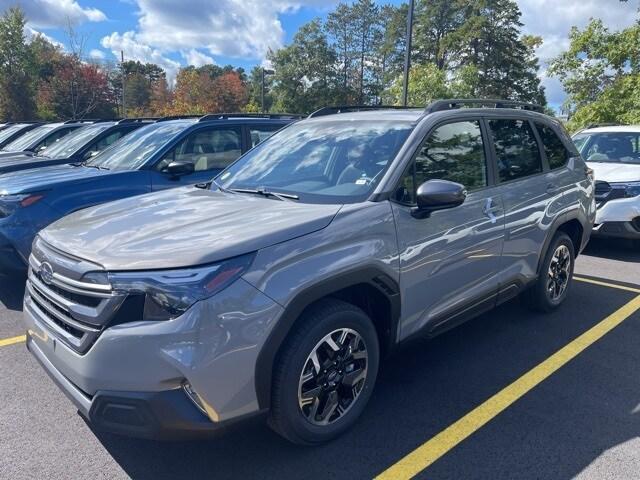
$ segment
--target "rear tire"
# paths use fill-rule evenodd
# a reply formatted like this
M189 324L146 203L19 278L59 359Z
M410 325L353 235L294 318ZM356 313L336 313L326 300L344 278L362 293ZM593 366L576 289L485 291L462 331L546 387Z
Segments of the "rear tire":
M558 308L567 298L571 286L575 261L575 251L573 243L569 236L563 232L557 232L551 242L542 263L537 281L524 295L523 299L527 307L540 312L550 312Z
M272 393L272 406L268 424L278 433L293 443L305 445L314 445L329 441L337 437L353 426L363 411L372 393L377 375L379 360L379 347L377 333L372 321L361 309L337 299L326 299L319 302L304 313L285 342L276 362Z

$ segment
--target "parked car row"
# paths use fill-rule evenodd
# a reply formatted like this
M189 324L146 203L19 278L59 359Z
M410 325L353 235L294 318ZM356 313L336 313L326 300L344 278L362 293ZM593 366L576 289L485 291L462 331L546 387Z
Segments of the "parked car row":
M372 393L381 360L415 336L435 336L522 293L528 306L545 312L558 308L569 294L575 259L588 241L596 215L594 176L561 124L533 105L497 100L443 100L422 109L346 107L325 108L302 120L289 116L247 117L222 116L113 124L138 128L97 155L83 153L79 163L34 168L0 174L0 249L4 269L29 265L24 311L29 350L90 423L112 432L156 438L209 433L244 418L264 414L276 432L295 443L316 444L334 438L356 423Z

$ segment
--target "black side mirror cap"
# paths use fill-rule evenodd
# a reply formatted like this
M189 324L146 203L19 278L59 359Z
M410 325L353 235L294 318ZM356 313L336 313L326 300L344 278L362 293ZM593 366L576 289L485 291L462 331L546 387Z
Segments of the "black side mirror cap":
M420 185L417 190L416 201L417 205L412 211L412 215L417 218L425 218L429 217L431 213L435 211L453 208L463 204L467 196L467 191L465 187L458 183L445 180L430 180Z
M165 168L164 172L175 178L183 176L189 175L195 172L195 167L193 163L189 162L173 161Z

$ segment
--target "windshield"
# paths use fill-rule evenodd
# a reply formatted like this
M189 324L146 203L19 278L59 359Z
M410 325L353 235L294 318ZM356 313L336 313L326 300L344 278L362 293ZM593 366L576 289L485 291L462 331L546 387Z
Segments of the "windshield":
M192 124L187 122L162 122L151 124L140 128L126 136L124 140L120 141L88 161L86 164L112 170L134 170L141 167L161 148L169 142L178 134L187 128Z
M42 125L34 129L21 136L17 139L6 145L3 149L4 151L13 152L18 152L25 151L34 144L38 143L48 135L53 129L58 127L59 124Z
M59 141L44 149L40 155L52 158L59 158L63 159L68 158L75 154L89 142L102 132L114 125L112 122L106 122L91 125L77 129L64 137Z
M22 129L27 125L25 124L17 124L9 127L1 131L0 132L0 143L3 142L14 134Z
M589 162L640 164L640 132L603 132L601 133L588 133L578 134L573 137L574 142L585 160Z
M299 196L301 201L312 203L351 203L364 200L371 193L413 128L410 122L366 121L324 121L317 122L302 122L286 128L252 150L222 173L217 180L224 189L236 189L265 190Z

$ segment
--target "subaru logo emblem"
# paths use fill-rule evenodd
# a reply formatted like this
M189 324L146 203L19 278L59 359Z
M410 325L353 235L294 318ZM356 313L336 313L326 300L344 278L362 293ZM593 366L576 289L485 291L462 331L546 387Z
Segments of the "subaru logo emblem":
M39 275L43 282L47 284L51 284L54 278L54 274L52 266L47 262L43 262L40 266L38 271Z

